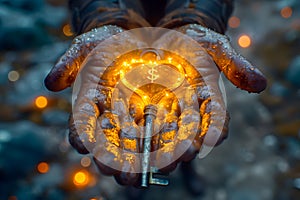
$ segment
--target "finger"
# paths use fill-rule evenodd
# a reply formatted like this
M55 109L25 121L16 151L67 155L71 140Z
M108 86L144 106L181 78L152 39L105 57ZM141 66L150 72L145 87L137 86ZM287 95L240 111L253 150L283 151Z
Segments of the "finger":
M99 169L104 175L114 175L118 174L120 169L122 165L122 159L120 149L120 142L119 138L120 128L120 124L118 118L113 114L109 111L105 111L101 116L97 125L97 132L95 135L97 144L93 150L94 158Z
M124 185L133 185L137 182L139 177L138 172L140 162L137 154L135 153L139 151L138 141L137 140L139 133L138 127L133 120L129 121L129 114L127 109L123 100L116 98L112 105L112 111L105 111L101 117L99 125L102 132L100 131L97 137L97 146L94 151L97 161L97 165L101 172L107 175L113 175L119 184ZM113 94L118 96L118 90Z
M177 134L178 128L178 118L180 114L179 102L176 96L173 92L169 91L166 93L169 95L165 95L158 101L159 108L157 113L156 124L160 124L161 129L160 129L158 134L154 135L152 138L152 149L155 153L152 155L152 159L155 164L160 170L160 171L164 173L172 171L176 168L177 164L176 159L178 158L174 158L175 144L175 139ZM165 92L162 93L165 94ZM161 94L156 94L159 95Z
M193 88L188 88L183 99L183 110L179 118L178 126L179 126L178 134L176 140L176 149L175 151L177 155L181 154L180 161L184 161L186 162L192 160L196 156L199 151L201 145L198 143L201 141L195 141L196 138L199 133L200 116L197 96Z
M120 171L119 170L123 163L122 162L121 155L119 151L119 147L116 146L108 142L106 142L102 145L100 145L96 146L93 152L94 155L94 159L97 166L101 173L108 176L116 175L120 173Z
M236 86L240 88L249 92L253 92L258 93L262 91L266 88L267 83L266 79L260 70L255 67L241 55L237 54L235 50L231 46L227 38L221 35L217 43L219 44L216 49L210 48L208 52L213 58L219 68L230 81ZM214 33L217 34L219 33Z
M225 138L229 119L222 93L220 90L218 82L219 76L217 73L212 70L215 64L211 62L211 64L201 68L197 67L196 70L199 71L205 71L208 67L209 74L197 80L200 81L192 86L195 87L195 93L196 93L200 109L201 122L200 127L201 132L195 139L195 146L201 146L203 143L212 147L217 143L223 139L220 138Z
M70 127L70 135L75 136L76 140L73 140L74 147L79 151L83 152L79 145L80 141L89 152L93 149L96 142L95 136L95 132L97 127L97 120L100 115L105 108L109 107L110 102L111 90L107 87L101 86L94 83L90 83L88 84L83 84L80 88L77 98L73 107ZM73 138L71 136L70 140Z
M82 84L79 93L77 94L77 98L73 106L72 113L71 127L70 131L75 135L77 135L79 139L83 144L88 151L91 151L96 142L95 137L95 133L97 122L97 118L99 117L100 113L99 105L103 104L103 99L108 99L109 93L110 91L106 88L100 85L96 87L95 84Z
M115 175L115 178L118 183L122 185L135 185L139 180L139 175L137 169L138 171L140 161L137 156L131 153L132 152L126 152L128 153L123 153L122 156L123 161L122 164L121 172Z
M223 128L221 134L221 135L218 140L216 144L216 146L221 144L224 140L228 138L229 131L229 127L230 115L228 111L226 113L225 122L223 126Z
M122 96L121 92L119 98L115 99L113 106L113 111L119 118L121 124L120 137L120 146L122 154L122 161L121 172L115 176L118 183L122 185L134 185L138 181L139 175L137 172L139 172L140 166L139 152L140 150L139 144L140 132L139 127L135 124L134 119L130 117L129 111L122 97ZM118 90L115 93L116 96L119 93Z
M115 176L115 177L119 184L126 185L133 185L137 182L139 178L140 164L139 154L136 152L139 152L139 143L137 139L138 138L139 138L138 128L130 124L127 125L129 126L121 128L120 138L122 157L122 161L121 172Z
M219 73L216 69L215 63L211 59L209 55L201 50L198 52L199 58L195 68L190 67L185 69L187 73L187 78L192 78L193 81L190 82L195 91L200 109L201 123L198 129L202 131L195 138L191 147L196 151L199 150L199 147L202 147L202 143L210 145L212 147L216 144L218 140L222 135L224 124L228 124L228 120L226 120L226 109L225 104L223 99L223 95L219 87ZM197 71L199 75L198 77L192 74L197 74L192 71L194 70ZM193 149L189 149L189 151L193 152ZM208 104L207 110L205 109ZM201 113L201 107L203 111ZM193 154L190 154L192 158Z
M184 33L191 37L202 45L212 57L215 62L219 68L232 83L238 87L249 92L254 92L258 93L264 90L266 86L267 81L263 74L243 57L236 53L236 52L231 46L227 37L199 25L194 24L182 27L178 30Z
M212 101L210 97L202 103L200 108L201 122L201 134L199 135L199 139L203 140L203 144L207 145L213 147L211 146L219 145L223 140L227 138L228 132L229 116L228 112L226 112L226 116L221 116L224 111L223 106L221 105L216 101Z
M71 112L69 119L69 142L73 148L74 148L81 154L88 154L89 152L84 145L79 136L74 122L73 115Z
M71 46L67 51L58 61L44 80L46 88L52 91L59 91L64 89L70 86L74 81L79 70L81 65L87 56L100 42L114 34L122 32L122 29L115 26L104 26L83 34L75 38Z
M173 113L169 113L166 117L164 121L163 126L159 134L159 149L157 152L155 161L156 165L160 167L160 171L164 172L168 172L172 171L176 168L177 164L176 161L177 159L174 160L175 142L175 138L177 134L178 128L178 117Z

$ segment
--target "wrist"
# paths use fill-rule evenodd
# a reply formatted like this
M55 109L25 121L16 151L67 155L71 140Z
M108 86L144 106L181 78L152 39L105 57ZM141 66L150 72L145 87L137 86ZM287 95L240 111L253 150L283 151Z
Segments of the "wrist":
M167 4L165 11L165 15L163 19L158 23L158 26L172 29L189 24L198 24L208 28L222 34L224 34L227 28L227 22L233 10L233 0L204 0L200 1L195 0L193 1L189 0L184 2L177 0L170 0Z
M148 22L144 19L141 13L138 8L122 8L118 1L112 1L114 0L108 1L98 0L90 1L70 0L69 6L71 10L72 18L72 23L74 31L78 34L81 34L90 30L96 28L106 25L115 25L127 29L137 28L141 27L150 26Z

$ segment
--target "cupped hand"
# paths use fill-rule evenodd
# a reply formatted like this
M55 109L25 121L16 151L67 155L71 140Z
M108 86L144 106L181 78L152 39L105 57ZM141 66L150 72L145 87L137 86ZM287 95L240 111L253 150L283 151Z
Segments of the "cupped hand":
M110 74L118 74L120 69L112 68L105 69L111 63L106 63L105 59L110 60L115 60L107 51L105 46L92 53L97 61L85 60L88 54L101 42L123 31L120 27L112 26L104 26L81 35L75 38L70 48L60 59L45 79L45 84L48 89L54 91L60 91L73 84L78 73L81 69L80 77L81 81L70 119L70 131L69 138L71 145L81 153L93 153L94 159L101 172L108 175L113 175L120 184L129 185L138 185L140 176L142 149L143 122L141 118L144 106L142 98L135 96L135 104L128 104L122 97L123 93L114 87L120 81ZM190 48L189 44L176 39L173 33L163 35L156 43L156 47L163 49L173 47L178 55L188 55L192 60L192 66L184 66L187 85L177 98L172 93L159 99L158 105L169 105L167 111L159 115L157 120L158 128L158 134L153 136L152 147L156 152L150 159L158 166L164 166L160 169L165 172L172 171L180 161L192 161L204 145L212 147L227 137L227 129L229 117L227 112L222 93L219 88L219 71L223 72L228 79L239 88L252 92L261 92L266 86L266 80L260 71L254 67L244 58L236 53L230 45L227 37L199 25L187 25L176 29L187 37L195 40L199 45L194 52L188 52ZM116 43L110 44L115 51L120 53L125 49L134 49L146 47L143 43L129 34L123 39L124 43ZM92 67L80 69L82 63ZM118 96L113 102L112 97Z

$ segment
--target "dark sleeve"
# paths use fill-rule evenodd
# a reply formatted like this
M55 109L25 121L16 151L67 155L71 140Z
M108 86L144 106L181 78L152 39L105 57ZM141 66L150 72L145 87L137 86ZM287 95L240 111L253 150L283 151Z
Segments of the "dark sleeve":
M72 26L75 33L80 34L86 32L94 28L99 27L105 25L116 25L121 27L125 29L130 29L134 28L150 26L148 22L144 18L144 14L142 5L140 1L120 0L69 0L69 7L71 12L72 20Z
M202 25L211 29L217 32L224 34L227 28L227 24L228 20L232 13L233 9L233 0L168 0L166 6L165 11L165 15L157 25L162 27L169 28L173 28L188 24L192 24L193 23Z

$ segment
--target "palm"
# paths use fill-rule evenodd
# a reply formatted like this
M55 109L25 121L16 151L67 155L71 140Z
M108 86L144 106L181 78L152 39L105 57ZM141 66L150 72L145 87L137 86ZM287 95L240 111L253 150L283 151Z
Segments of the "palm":
M197 41L209 55L203 53L201 48L196 56L204 55L202 60L196 68L188 67L184 69L188 77L191 90L187 90L175 101L169 99L176 99L168 97L160 98L157 104L170 104L172 108L167 110L161 118L158 142L159 150L154 159L156 163L162 163L163 171L170 171L174 169L178 162L192 160L199 151L202 143L211 146L221 142L227 135L228 116L218 84L219 73L215 73L215 64L233 84L242 89L252 92L260 92L266 87L266 81L262 74L242 57L236 54L229 44L227 38L210 30L198 25L188 25L177 29L181 32ZM70 120L70 143L81 153L93 152L96 163L102 172L109 175L114 175L120 184L135 185L140 177L137 173L140 161L137 155L141 150L139 139L142 131L138 126L144 123L140 116L143 105L142 100L137 97L135 103L127 105L122 97L122 90L114 89L118 81L113 79L114 69L110 72L98 66L105 66L100 62L91 63L95 67L83 69L80 74L85 81L80 87ZM113 35L122 32L122 29L109 25L84 34L75 39L72 46L58 62L47 77L45 83L48 89L54 91L63 90L74 82L81 65L87 56L100 42ZM172 41L171 35L165 35L156 42L162 45L182 45ZM131 37L125 45L136 47L144 46ZM121 52L123 48L121 44L116 44L115 50ZM105 48L96 51L106 55ZM194 106L192 99L196 99L198 106ZM112 101L112 95L118 96L117 100ZM185 106L178 110L179 103ZM182 149L186 150L182 156ZM100 77L98 75L105 73Z

